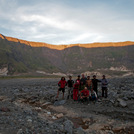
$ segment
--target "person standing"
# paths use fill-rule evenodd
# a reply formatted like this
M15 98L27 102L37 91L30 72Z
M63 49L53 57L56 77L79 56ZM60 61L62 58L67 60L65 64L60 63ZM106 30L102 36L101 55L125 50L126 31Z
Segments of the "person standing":
M82 74L82 78L79 80L82 81L85 86L86 84L86 82L87 78L83 75L85 74Z
M87 89L91 92L89 93L92 93L93 89L92 79L91 81L90 76L87 76L86 85Z
M57 94L56 98L58 98L59 94L59 91L62 91L63 95L62 99L63 98L64 99L65 85L66 87L67 83L65 79L65 77L61 77L61 79L58 83L59 88Z
M81 81L78 89L79 89L79 92L83 90L85 88L85 84L84 86L83 81Z
M78 75L75 83L76 83L76 82L80 84L80 75Z
M107 88L108 82L104 74L102 77L101 83L102 85L102 97L106 96L104 97L107 98Z
M70 95L73 99L73 89L74 81L72 80L72 76L69 76L69 80L67 81L68 89L68 94L67 99L69 99Z
M78 91L79 86L79 82L77 80L75 84L74 83L73 96L73 100L76 101L78 100L78 93L79 89Z
M98 97L98 82L101 82L101 80L96 79L96 75L93 75L92 83L93 85L93 89L96 93Z

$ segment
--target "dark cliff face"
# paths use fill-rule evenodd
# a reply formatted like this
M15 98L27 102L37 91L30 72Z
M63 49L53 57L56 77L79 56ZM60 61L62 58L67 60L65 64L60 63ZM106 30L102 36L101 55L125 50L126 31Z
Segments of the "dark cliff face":
M40 70L52 73L53 72L62 72L66 73L68 72L73 73L77 73L85 71L94 71L98 69L104 69L112 67L119 67L124 66L128 69L132 70L134 65L134 58L133 60L134 54L134 43L132 42L108 43L104 43L82 44L78 44L67 46L66 45L58 46L51 45L44 43L38 43L30 42L0 35L0 66L3 66L4 64L8 65L9 69L9 73L13 74L14 73L20 73L32 71Z

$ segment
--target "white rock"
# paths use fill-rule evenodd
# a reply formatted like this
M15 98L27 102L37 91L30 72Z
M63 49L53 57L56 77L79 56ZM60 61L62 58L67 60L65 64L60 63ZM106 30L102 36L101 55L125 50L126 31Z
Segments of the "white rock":
M32 119L28 119L27 121L31 123L32 121Z
M52 119L54 120L58 119L54 116L52 116Z
M51 112L47 112L48 115L51 115Z
M120 106L125 107L127 106L127 103L123 100L119 98L119 99L116 100L118 101Z
M52 103L51 102L47 102L43 104L42 105L41 107L43 108L47 108L48 105L52 105Z
M20 128L17 133L18 134L22 134L23 132L22 128L21 130Z

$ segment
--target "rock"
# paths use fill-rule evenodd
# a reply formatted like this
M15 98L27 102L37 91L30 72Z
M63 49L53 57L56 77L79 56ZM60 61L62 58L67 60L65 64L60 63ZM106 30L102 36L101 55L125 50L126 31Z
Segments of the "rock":
M52 116L52 119L54 120L58 119L54 116Z
M68 120L67 120L62 124L64 124L64 128L66 133L71 134L73 133L73 125L72 121Z
M54 104L56 106L62 105L66 103L66 100L62 100L60 101L55 101Z
M82 120L84 123L89 122L92 120L89 118L82 118Z
M115 107L118 107L119 105L117 101L113 104Z
M124 102L125 101L128 101L128 98L127 97L123 97Z
M35 109L37 112L41 112L42 108L41 110L41 107L35 107Z
M51 102L47 102L43 104L40 106L44 109L48 107L48 105L52 105L52 103Z
M112 131L115 133L119 133L125 128L120 127L116 127L115 129L114 127Z
M30 119L26 120L30 123L32 123L32 119Z
M113 105L115 101L112 99L110 101Z
M101 100L99 99L96 101L101 102Z
M2 107L0 110L0 111L5 112L10 112L10 109L5 107Z
M51 112L47 112L48 115L51 115Z
M17 133L18 134L22 134L23 132L22 128L21 130L20 128Z
M80 127L78 128L77 129L77 134L86 134L86 132Z
M64 116L63 113L59 113L61 114L57 114L56 117L58 118L62 118Z
M119 99L116 100L118 101L120 106L122 107L126 107L127 105L127 103L123 100L119 98Z
M0 101L2 101L6 99L8 99L4 96L0 96Z

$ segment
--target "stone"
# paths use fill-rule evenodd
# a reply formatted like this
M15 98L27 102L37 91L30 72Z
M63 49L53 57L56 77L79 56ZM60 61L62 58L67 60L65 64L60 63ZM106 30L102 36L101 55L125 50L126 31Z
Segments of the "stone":
M26 120L30 123L32 123L32 119L30 119Z
M35 107L35 109L37 112L41 112L42 110L42 108L40 107Z
M115 127L117 128L113 128L112 131L115 133L121 133L119 132L125 128L119 127Z
M77 134L86 134L86 132L80 127L78 128L77 129Z
M47 112L48 115L51 115L51 112Z
M63 113L59 113L61 114L57 114L56 117L58 118L62 118L64 116Z
M22 134L23 132L22 128L21 130L20 128L17 133L18 134Z
M54 120L58 119L54 116L52 116L52 119Z
M67 120L62 124L64 124L64 128L66 133L71 134L73 133L73 125L72 121L68 120Z
M127 105L127 103L123 100L119 98L119 99L116 100L118 101L120 106L122 107L126 107Z
M60 101L55 101L54 104L56 106L62 105L66 103L66 100L62 100Z
M8 99L4 96L0 96L0 101L2 101L6 99Z
M2 107L0 110L0 111L5 112L10 112L10 109L5 107Z
M113 105L115 101L112 99L110 101Z
M40 106L44 109L48 107L49 105L53 105L52 104L51 102L47 102L43 104Z
M89 125L89 124L91 121L91 119L89 118L82 118L82 120L84 123L84 125Z

